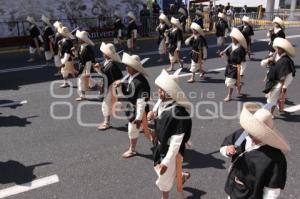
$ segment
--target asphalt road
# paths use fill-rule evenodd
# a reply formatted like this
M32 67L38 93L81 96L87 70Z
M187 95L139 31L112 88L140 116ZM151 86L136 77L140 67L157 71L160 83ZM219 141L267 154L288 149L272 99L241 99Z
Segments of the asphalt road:
M120 155L128 148L128 139L126 126L126 120L115 119L111 120L114 128L104 132L100 132L91 124L100 122L102 118L100 102L94 99L90 101L79 103L74 100L77 96L76 79L71 80L74 86L69 89L59 89L57 80L61 78L53 75L56 71L53 66L43 67L44 63L40 60L30 64L26 63L27 53L0 53L0 156L0 191L9 187L54 175L59 176L59 182L10 197L21 199L48 199L52 198L75 199L114 199L138 199L143 198L148 199L159 198L159 192L155 185L156 176L151 158L150 144L141 133L137 148L139 155L129 160L123 160ZM180 78L180 83L185 92L189 95L194 105L192 135L193 149L186 152L184 169L191 172L192 177L184 186L184 193L187 198L196 199L213 199L226 198L223 188L225 183L229 161L225 159L218 153L219 147L225 136L239 128L239 113L243 102L248 101L266 102L263 93L265 69L261 68L259 64L261 59L266 56L267 42L259 40L266 38L266 31L256 31L254 39L256 40L253 45L255 61L249 61L246 75L243 80L244 84L242 92L248 95L243 98L237 98L234 92L234 100L228 103L222 103L225 96L224 71L212 71L226 66L225 60L215 56L215 46L216 40L213 36L208 38L209 47L209 58L205 64L206 70L211 70L204 79L191 84L186 83L188 76ZM288 165L288 177L286 187L280 198L298 198L300 194L299 190L300 176L298 167L300 163L299 126L300 116L297 112L290 115L281 115L277 113L274 121L276 126L287 138L291 146L292 151L286 154ZM168 63L166 60L163 64L156 63L159 56L150 52L157 50L156 41L144 41L139 44L141 48L138 52L142 58L151 57L145 66L150 75L149 80L152 87L152 92L157 89L153 83L155 78ZM300 104L300 95L298 85L300 81L297 75L288 91L288 97L287 106ZM297 56L293 59L298 70L300 66L299 48L300 34L290 39L297 49ZM26 69L15 72L5 72L4 69L12 69L41 65L42 68ZM26 104L1 108L1 104L17 102L27 100ZM286 29L287 36L293 36L299 34L299 29ZM185 66L189 67L190 61L188 51L184 51ZM67 119L54 119L53 115L57 117L71 116ZM175 188L172 192L172 198L176 198ZM97 45L97 57L101 57ZM80 125L80 120L87 125Z

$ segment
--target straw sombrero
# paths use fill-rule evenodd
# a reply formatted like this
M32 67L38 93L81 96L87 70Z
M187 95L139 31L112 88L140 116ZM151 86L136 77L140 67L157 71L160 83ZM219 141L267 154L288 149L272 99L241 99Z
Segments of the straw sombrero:
M103 42L102 42L100 47L100 51L104 54L111 58L114 61L121 63L121 59L118 53L117 53L115 48L113 44L110 43L106 44Z
M175 25L177 27L181 30L183 30L182 26L179 21L179 19L174 18L173 16L171 19L171 24Z
M244 36L239 30L239 29L233 27L231 33L230 32L230 37L232 37L236 39L237 41L238 39L239 44L245 49L247 49L247 44L246 40Z
M285 50L285 51L290 57L294 57L296 53L296 51L292 44L286 39L278 37L276 38L275 39L273 43L273 48L279 47Z
M134 55L130 56L130 55L124 52L123 55L122 59L122 63L129 67L130 67L143 74L144 75L148 76L148 74L144 68L142 64L139 56L138 55Z
M186 11L182 8L179 8L178 12L183 14L183 15L187 16L187 15Z
M243 16L242 21L248 23L250 23L250 18L247 16Z
M273 21L272 22L272 23L276 23L282 28L284 28L284 21L280 18L279 17L275 17Z
M76 35L77 38L83 41L88 44L93 46L95 45L93 41L89 38L89 33L87 31L83 31L77 30L75 35Z
M161 13L159 17L159 19L163 21L169 26L171 26L171 24L168 18L165 14Z
M202 30L201 25L200 27L197 23L193 22L190 27L190 28L195 30L202 36L204 36L205 35L203 29Z
M181 88L178 83L179 82L179 78L176 76L169 75L166 71L166 70L163 69L160 75L156 78L155 83L156 85L162 89L174 100L179 104L187 108L189 108L191 103L190 102L186 96L184 92Z
M226 19L226 17L224 13L219 12L218 15L219 18Z
M47 16L42 15L41 20L49 26L51 27L52 25L50 22L49 18L45 17Z
M128 12L127 16L134 20L135 22L136 20L136 18L133 12L129 11L131 12Z
M57 30L63 27L62 23L59 21L55 21L55 23L53 25L55 28Z
M36 22L34 18L30 16L27 16L26 21L27 21L32 24L36 24Z
M240 123L242 127L249 134L257 139L263 143L283 151L289 151L290 149L289 145L283 136L277 129L273 127L273 123L272 114L267 110L263 108L257 110L254 114L250 112L249 108L253 106L256 103L249 102L244 104L243 109L240 116Z
M58 33L62 35L64 37L72 39L76 39L75 38L71 33L67 27L63 26L62 27L58 29Z

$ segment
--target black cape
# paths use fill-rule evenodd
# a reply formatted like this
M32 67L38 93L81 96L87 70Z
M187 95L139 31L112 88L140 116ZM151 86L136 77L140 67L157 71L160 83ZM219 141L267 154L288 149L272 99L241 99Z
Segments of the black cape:
M164 37L164 33L167 32L165 31L169 29L168 25L164 24L164 25L161 29L160 25L158 25L157 30L159 34L157 44L158 42L158 46L163 38L164 40L165 35Z
M131 122L135 119L136 115L136 107L137 99L142 98L144 98L146 102L149 101L150 97L150 86L147 79L146 79L141 73L134 78L130 84L128 84L128 78L126 82L122 84L122 91L125 97L119 100L126 102L126 109L125 113L129 121L130 122ZM146 114L149 110L148 104L145 109Z
M215 27L216 31L216 36L219 37L224 37L225 35L226 28L227 30L228 28L229 27L227 22L222 19L218 19L220 20L216 23Z
M275 38L279 37L280 38L285 38L285 34L283 29L281 29L276 33L273 31L270 32L270 36L269 49L271 52L275 52L275 49L273 47L273 43L275 39Z
M189 45L193 46L192 47L191 55L191 59L196 63L198 63L199 58L203 59L203 51L202 53L203 47L206 47L206 43L204 37L200 37L200 36L197 38L192 37L192 39L190 41Z
M50 26L46 26L43 34L44 45L44 49L45 51L49 51L50 49L50 37L51 37L55 34L51 27Z
M108 89L111 84L117 80L122 79L123 75L122 72L119 67L117 62L112 61L110 60L109 62L104 65L104 67L102 67L102 71L106 78L105 85L106 88Z
M229 172L225 187L225 192L229 195L231 199L263 199L263 191L264 187L273 188L277 188L284 189L286 182L287 168L287 164L286 159L284 155L280 150L267 145L264 145L259 148L246 153L239 158L234 164L230 172ZM222 145L223 146L233 145L239 137L243 131L243 128L226 137ZM232 157L232 161L236 160L238 155L245 151L246 140L244 140L240 147L237 151L237 154ZM245 185L238 184L235 180L236 178Z
M246 52L244 48L241 46L239 47L233 51L232 52L232 47L230 48L225 52L227 56L227 60L228 64L227 64L225 72L225 76L230 78L237 79L237 69L236 65L241 64L241 62L245 61Z
M34 39L37 39L40 46L41 46L42 42L39 40L40 32L37 26L36 25L32 25L30 28L29 33L30 31L30 46L34 48L36 48L37 47L34 41Z
M82 73L87 62L92 61L90 62L95 63L95 57L93 49L91 45L87 45L83 50L78 52L78 56L80 64L79 74L81 74Z
M267 79L265 87L266 88L262 91L265 93L269 93L276 84L284 77L290 73L292 73L293 76L295 76L296 71L293 60L287 55L286 55L282 57L276 62L276 63L271 66L269 71L267 75Z
M243 25L239 27L239 29L244 36L248 45L249 45L251 40L250 39L252 35L253 37L254 33L252 26L248 25Z
M175 51L177 47L177 42L179 41L183 42L183 32L178 28L174 31L170 31L168 34L169 40L169 44L168 48L171 55L173 56Z
M121 18L120 20L119 18L115 20L114 25L114 29L113 27L114 33L113 34L114 38L118 38L118 33L121 28L121 31L124 27L123 22L122 24Z
M137 30L138 27L137 26L135 22L136 21L132 21L131 24L130 22L127 28L127 39L130 39L132 35L131 35L133 31L133 30Z
M170 138L174 135L178 135L184 133L184 137L181 145L179 151L179 152L183 157L185 148L185 143L189 140L191 133L192 121L189 114L185 108L173 102L167 106L171 108L162 112L155 121L155 133L156 137L154 141L153 154L154 166L161 163L162 160L166 155L169 149L169 145L168 143Z

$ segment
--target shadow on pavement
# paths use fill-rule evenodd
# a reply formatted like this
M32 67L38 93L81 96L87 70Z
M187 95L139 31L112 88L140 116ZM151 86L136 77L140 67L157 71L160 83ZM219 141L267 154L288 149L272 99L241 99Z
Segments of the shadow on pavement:
M191 187L184 187L184 189L183 187L184 191L191 193L192 195L187 196L186 199L201 199L201 196L205 195L207 193L201 190L196 189Z
M32 116L23 118L16 116L12 116L12 115L10 116L0 116L0 127L14 127L12 126L25 127L27 125L31 124L31 122L27 120L32 118L39 117L37 116Z
M29 182L30 182L36 178L36 177L33 172L35 168L39 166L43 166L47 165L52 164L51 162L47 162L35 165L27 166L26 166L19 162L12 160L10 160L6 162L0 162L0 184L9 184L7 183L23 184Z
M201 153L194 150L186 150L184 158L184 163L183 168L186 169L193 169L204 168L208 168L225 169L224 165L225 163L225 161L221 159L219 159L213 156L214 153L218 153L218 151L206 154Z

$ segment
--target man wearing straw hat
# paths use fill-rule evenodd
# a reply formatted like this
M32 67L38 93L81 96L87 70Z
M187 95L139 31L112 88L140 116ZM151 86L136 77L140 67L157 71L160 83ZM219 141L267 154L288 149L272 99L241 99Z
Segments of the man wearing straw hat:
M114 35L113 35L114 37L113 42L114 40L114 44L116 47L120 47L121 46L122 30L124 26L122 22L122 19L119 13L120 12L115 11L114 14L115 18L114 27Z
M42 15L41 19L44 23L44 30L43 34L44 46L44 52L47 65L51 64L49 62L52 60L53 56L53 48L52 44L50 40L50 38L54 36L55 33L54 32L52 28L52 23L51 25L50 21L46 16Z
M179 8L178 13L180 14L179 21L181 25L182 29L182 30L185 34L185 29L187 17L187 13L185 9L183 8Z
M190 115L187 110L190 108L190 102L181 88L178 83L178 77L168 74L164 69L154 82L158 87L158 93L161 101L155 119L155 135L153 151L154 165L154 169L159 177L156 181L156 184L162 194L162 199L168 199L170 190L171 190L175 179L177 176L177 191L182 194L182 186L185 180L190 177L189 173L182 173L182 161L185 149L185 144L189 139L191 134L192 122ZM151 119L151 115L147 117Z
M240 124L243 129L238 130L231 135L225 138L220 151L223 156L232 158L232 162L230 167L225 189L229 199L247 199L270 198L274 199L279 198L281 190L285 188L287 173L287 164L285 156L283 152L287 152L291 149L283 136L274 126L271 112L263 108L259 108L257 104L250 102L244 104L240 117Z
M282 38L276 38L273 43L272 47L276 50L273 57L262 60L261 66L270 68L267 77L266 84L265 88L263 92L267 94L267 103L272 105L272 113L273 113L278 102L279 107L279 111L283 111L285 100L287 89L290 84L295 76L296 71L294 63L292 59L290 59L296 55L295 47L294 49L293 45L287 40Z
M228 33L229 26L228 28L228 23L226 21L226 17L224 13L219 12L218 15L218 21L215 25L216 34L217 40L217 45L219 49L218 50L216 53L219 54L223 47L225 42L226 30Z
M179 21L179 20L173 17L171 19L172 29L165 34L167 38L168 48L169 52L170 66L167 70L168 71L173 71L175 63L179 63L181 68L183 68L183 63L180 58L180 51L183 40L183 37L182 26Z
M284 27L284 22L281 18L277 17L276 16L272 22L273 26L273 28L271 28L267 34L268 37L270 37L269 48L269 52L270 50L269 56L272 56L275 51L275 49L273 47L273 42L277 37L284 38L285 38Z
M239 29L243 34L247 42L247 52L250 60L251 58L251 38L254 34L253 27L252 27L250 18L247 16L243 16L242 20L243 24L243 25L239 27ZM241 74L242 76L244 71L243 68L243 63L242 66ZM245 65L244 68L246 68Z
M201 10L197 9L195 13L196 14L194 20L192 21L199 25L202 29L204 29L203 20L203 14Z
M102 65L98 63L95 65L95 69L99 74L104 75L104 80L103 85L99 85L102 87L104 98L102 104L102 112L104 117L104 121L99 125L98 130L105 130L111 127L110 122L110 118L112 114L114 104L116 100L115 92L113 92L113 83L118 80L122 79L123 75L122 72L118 66L117 63L121 63L121 59L115 48L113 44L107 43L109 44L105 44L103 41L100 48L100 50L102 53L105 60L103 66Z
M56 31L55 35L51 37L50 35L50 40L52 44L51 44L53 48L54 62L55 65L58 70L58 73L56 74L60 74L61 69L62 65L60 55L61 46L59 44L62 39L63 39L62 35L58 32L58 29L62 28L62 23L58 21L56 21L53 25Z
M137 31L136 18L133 12L130 11L127 16L129 17L129 23L127 29L127 47L130 52L132 52L135 47L136 47Z
M36 50L41 57L41 45L43 41L41 34L40 36L40 31L38 27L34 18L29 16L26 19L26 21L30 23L30 30L29 28L30 36L30 48L29 46L30 59L27 60L27 62L32 62L35 60L35 56Z
M164 55L167 53L166 39L165 34L167 30L171 27L171 24L169 20L165 14L161 13L159 17L160 24L157 26L156 30L159 34L158 39L158 43L159 47L158 49L160 57L161 58L157 61L162 63Z
M191 29L193 34L188 38L186 39L185 43L186 45L190 45L192 46L191 57L191 66L190 71L192 72L192 76L191 77L188 81L188 83L193 83L195 80L195 73L200 70L200 75L201 79L203 77L205 72L203 67L204 63L204 61L203 60L207 58L207 51L206 42L204 38L204 33L203 29L199 25L194 22L191 25Z
M122 62L126 67L128 73L122 80L118 80L115 82L115 86L117 89L118 95L122 94L124 96L121 100L126 105L126 109L125 113L129 120L128 127L128 134L130 142L129 149L121 156L124 158L128 158L132 157L136 155L136 146L141 128L141 125L143 121L147 120L146 115L149 109L147 102L150 98L150 86L145 76L149 76L148 75L142 64L139 55L134 55L130 56L129 54L123 52ZM144 132L146 132L144 125Z
M80 49L78 53L80 68L78 82L78 88L79 96L80 97L76 98L76 101L81 101L86 99L85 94L86 91L88 90L90 78L91 69L93 64L95 64L95 57L93 49L94 43L90 40L88 32L84 31L77 30L76 32L76 36L79 40L80 45Z
M225 72L225 84L227 88L227 95L224 99L225 103L231 100L234 87L237 87L238 93L238 94L242 94L240 92L241 88L240 81L240 65L245 59L246 54L247 44L246 40L241 32L236 28L232 28L232 30L230 34L232 41L231 45L222 52L219 54L223 57L227 59L227 64Z
M75 73L77 73L77 71L75 71L73 59L75 55L74 55L72 51L73 45L72 39L76 39L75 38L71 33L67 27L63 26L62 27L58 29L58 33L64 38L60 41L61 45L60 54L62 67L61 68L61 73L63 77L64 81L64 83L59 87L64 88L69 87L69 85L67 81L70 74L71 75L74 77L75 77Z

